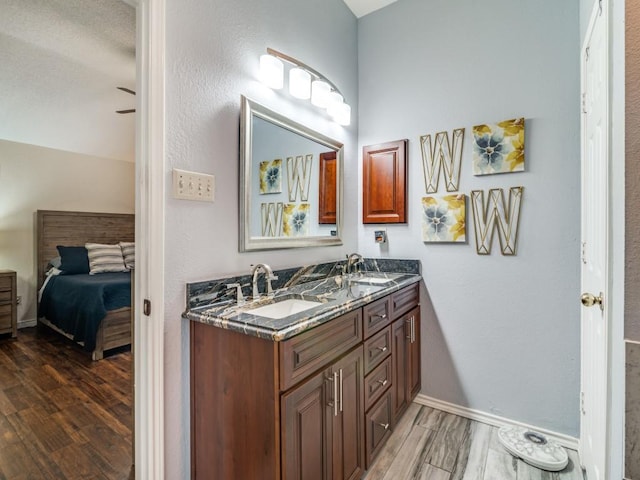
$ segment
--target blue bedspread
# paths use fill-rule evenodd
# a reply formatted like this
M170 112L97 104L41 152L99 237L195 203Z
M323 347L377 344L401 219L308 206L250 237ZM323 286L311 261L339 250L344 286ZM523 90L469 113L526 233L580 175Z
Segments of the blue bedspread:
M85 350L91 351L95 348L97 332L101 322L106 315L108 311L131 306L131 275L129 271L120 273L104 273L95 275L83 274L54 276L50 279L43 292L39 307L38 317L44 317L64 331L72 335L75 341L84 342Z

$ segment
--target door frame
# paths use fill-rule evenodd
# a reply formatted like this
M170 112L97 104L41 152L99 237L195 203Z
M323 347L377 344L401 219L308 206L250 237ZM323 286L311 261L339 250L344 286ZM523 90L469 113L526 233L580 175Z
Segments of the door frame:
M165 203L164 180L165 158L165 57L165 0L123 0L136 9L136 129L135 196L136 259L134 307L134 412L135 478L139 480L160 480L164 478L164 267L164 219ZM148 316L144 312L144 301L149 299L151 307Z

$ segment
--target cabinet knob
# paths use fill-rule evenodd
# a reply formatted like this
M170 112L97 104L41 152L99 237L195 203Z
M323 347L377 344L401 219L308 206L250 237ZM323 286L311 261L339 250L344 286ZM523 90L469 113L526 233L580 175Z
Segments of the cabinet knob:
M382 385L380 386L385 386L388 382L388 380L386 379L382 380L377 380L378 383Z
M384 430L388 430L388 429L390 425L389 423L383 424L385 423L377 423L377 425L378 425L384 429Z

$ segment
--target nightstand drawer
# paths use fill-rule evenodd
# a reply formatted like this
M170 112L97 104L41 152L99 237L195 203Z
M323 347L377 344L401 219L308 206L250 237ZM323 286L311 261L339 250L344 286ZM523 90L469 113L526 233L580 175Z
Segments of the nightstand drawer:
M0 317L7 316L10 318L11 318L12 310L12 306L11 304L7 304L5 305L0 305Z
M12 277L8 276L3 276L1 277L0 278L0 290L11 290L12 286Z
M11 303L13 299L12 292L10 291L0 291L0 304Z

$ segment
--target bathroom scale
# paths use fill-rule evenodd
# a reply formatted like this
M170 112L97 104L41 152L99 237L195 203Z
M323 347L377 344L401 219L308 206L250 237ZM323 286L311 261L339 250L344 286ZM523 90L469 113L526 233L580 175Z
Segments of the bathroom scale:
M568 463L568 455L565 449L555 441L549 439L543 434L521 427L506 426L499 429L498 434L499 440L508 452L514 456L521 458L524 462L541 469L551 471L559 471L564 469Z

